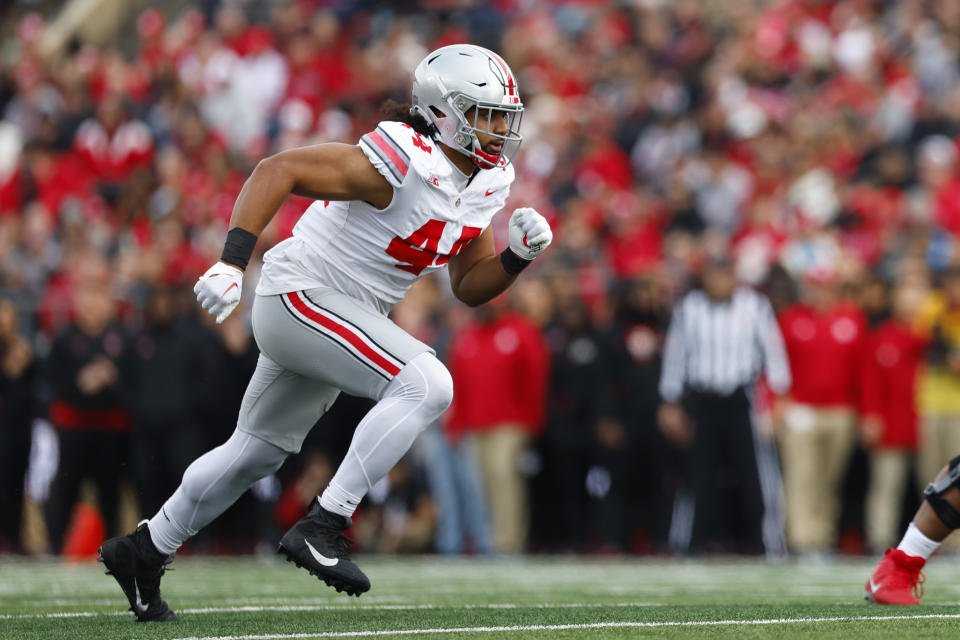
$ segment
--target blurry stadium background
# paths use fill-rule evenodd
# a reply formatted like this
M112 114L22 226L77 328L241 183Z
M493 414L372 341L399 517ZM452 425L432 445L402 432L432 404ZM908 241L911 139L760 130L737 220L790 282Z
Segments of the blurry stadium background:
M892 317L924 340L915 366L884 376L869 375L860 364L893 359L864 332L840 398L825 403L856 416L839 486L819 500L841 504L823 545L791 545L775 444L804 421L789 402L758 391L756 433L766 509L779 531L754 553L817 560L831 553L862 554L893 544L918 503L919 489L960 447L960 281L956 237L960 230L960 4L949 0L630 0L272 1L6 0L0 14L0 552L91 557L103 536L123 531L157 510L193 458L228 437L257 352L249 331L248 306L218 327L194 303L191 286L220 253L234 199L258 159L288 147L331 141L352 143L376 125L381 102L409 100L411 69L431 48L467 41L499 51L516 72L526 109L515 184L507 207L534 206L552 222L556 242L500 301L473 311L456 302L443 278L422 280L392 314L397 323L438 350L457 380L455 408L365 500L352 531L362 553L592 553L667 554L738 552L735 521L703 547L691 546L687 451L657 428L659 362L672 306L716 259L728 257L741 281L766 293L779 314L829 288L831 308L855 314L871 331L888 323L899 291L906 307ZM268 552L330 478L368 402L342 397L295 456L186 547L184 555ZM309 201L291 196L258 242L258 256L287 235ZM869 400L887 395L900 388L896 406L877 409ZM502 248L507 215L494 221ZM97 336L97 354L82 338Z

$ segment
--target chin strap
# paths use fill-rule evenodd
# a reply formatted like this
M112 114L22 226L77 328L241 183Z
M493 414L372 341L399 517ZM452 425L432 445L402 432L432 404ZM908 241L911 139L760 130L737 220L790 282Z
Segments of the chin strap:
M473 151L472 159L474 164L481 169L491 169L497 167L500 160L500 154L491 154L484 151L478 145Z

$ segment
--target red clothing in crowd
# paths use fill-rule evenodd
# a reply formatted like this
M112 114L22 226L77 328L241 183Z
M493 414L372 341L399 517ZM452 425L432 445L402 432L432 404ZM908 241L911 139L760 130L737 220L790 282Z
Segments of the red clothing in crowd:
M632 229L628 231L611 235L605 246L605 250L610 258L611 265L619 277L628 278L640 275L656 267L662 261L663 241L663 235L662 226L658 220L647 219L639 223Z
M890 320L868 335L864 352L862 382L862 413L880 418L884 428L878 446L888 448L916 449L918 441L918 417L916 403L918 374L927 342L906 326Z
M549 371L549 353L540 329L520 314L506 313L490 323L468 325L455 334L451 342L449 367L454 383L454 400L448 415L446 432L454 438L467 431L483 431L503 422L521 423L532 433L537 433L542 427L545 415L545 403Z
M110 183L120 183L126 180L135 169L149 167L153 159L154 148L152 135L148 127L141 121L133 120L123 123L113 132L107 132L97 119L89 118L78 127L74 142L75 149L91 173L102 181Z
M865 319L861 311L852 305L841 304L824 313L819 313L809 306L797 304L781 313L780 323L789 359L793 381L791 396L794 401L816 407L857 407L859 403L858 380L861 370L860 358L866 333Z
M941 186L934 196L935 218L936 222L954 235L960 234L960 177L955 177Z
M23 195L21 185L22 178L21 169L18 169L7 175L0 175L0 215L8 213L17 213L21 206Z
M297 523L306 513L310 505L304 504L301 497L298 493L296 483L294 482L287 486L274 506L274 520L280 529L284 530L288 529Z
M58 214L65 199L74 198L81 200L88 197L96 186L78 154L70 152L56 154L44 154L42 158L34 162L32 176L36 192L36 198L49 211Z

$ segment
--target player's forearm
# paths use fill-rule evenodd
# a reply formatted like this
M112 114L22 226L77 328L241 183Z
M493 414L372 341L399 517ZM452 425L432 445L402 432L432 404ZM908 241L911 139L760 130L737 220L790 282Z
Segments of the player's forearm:
M503 267L499 256L495 255L479 260L466 272L454 288L454 292L457 298L469 306L474 307L488 302L503 292L513 283L517 276L506 272Z
M271 157L260 161L246 181L235 203L229 225L230 229L238 227L259 236L275 214L284 200L292 191L294 184L293 177L281 169Z

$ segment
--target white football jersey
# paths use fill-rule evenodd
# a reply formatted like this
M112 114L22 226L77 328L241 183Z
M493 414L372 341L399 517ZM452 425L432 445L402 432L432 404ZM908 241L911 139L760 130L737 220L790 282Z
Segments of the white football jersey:
M266 253L257 294L272 295L322 286L333 288L387 313L421 275L440 269L489 226L494 215L504 207L515 172L512 164L478 172L468 183L433 140L421 135L404 123L385 121L361 138L359 147L394 188L393 201L382 211L363 201L316 201L307 209L294 228L292 237L279 243Z

